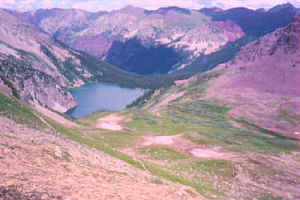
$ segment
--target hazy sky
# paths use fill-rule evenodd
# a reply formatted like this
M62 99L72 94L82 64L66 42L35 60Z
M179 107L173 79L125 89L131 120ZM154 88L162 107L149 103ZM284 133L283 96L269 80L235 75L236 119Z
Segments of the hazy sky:
M0 7L14 9L22 11L32 10L40 8L51 8L55 7L60 8L77 8L86 10L90 11L109 10L118 9L125 6L129 4L134 6L141 7L148 9L156 9L160 7L173 6L183 7L187 8L198 9L204 7L218 7L222 8L241 7L246 7L255 9L258 8L269 8L279 4L283 4L288 2L292 4L297 7L300 7L300 0L61 0L0 0Z

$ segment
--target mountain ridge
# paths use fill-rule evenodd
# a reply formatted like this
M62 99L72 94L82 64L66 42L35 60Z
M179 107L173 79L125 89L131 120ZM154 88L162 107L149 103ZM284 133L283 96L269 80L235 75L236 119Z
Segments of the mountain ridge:
M74 16L71 24L67 22L72 14L70 10L63 10L60 14L54 15L55 10L38 10L34 12L23 13L31 22L53 35L59 40L78 50L84 51L96 56L106 59L107 53L115 41L125 42L130 39L136 37L140 39L141 45L145 47L162 45L166 48L173 49L179 53L187 54L185 59L191 59L187 57L194 57L202 53L206 54L216 50L228 41L233 41L243 36L243 31L239 29L237 25L235 29L230 29L223 30L223 26L217 25L213 23L209 23L209 18L196 11L190 11L190 13L182 12L177 7L167 8L162 8L152 12L140 8L129 7L99 14L95 13L86 14L80 18L79 14ZM66 21L66 25L63 25L61 21L55 22L63 16ZM39 12L45 12L43 20L40 20ZM170 69L174 66L161 63ZM56 29L50 29L53 24ZM128 10L135 10L135 12L128 12ZM231 33L229 39L227 32ZM82 19L77 22L75 22L78 19ZM124 22L120 19L126 19ZM72 26L73 22L76 26ZM91 41L97 41L96 43Z
M170 72L179 69L184 69L187 65L188 71L190 65L206 59L201 57L208 57L221 51L224 46L249 36L258 37L272 31L281 26L287 25L299 10L292 6L286 6L282 5L271 11L265 11L253 10L245 8L235 8L224 10L216 9L208 9L194 10L176 7L170 7L160 8L156 10L147 10L139 7L129 6L109 12L89 12L70 9L65 10L61 9L57 10L53 9L39 10L23 13L23 17L59 40L75 49L86 52L116 65L120 68L139 73L144 70L139 68L148 68L152 64L159 67L152 67L148 73L161 73L160 66ZM171 60L178 57L179 58L176 63L160 60L155 57L149 60L138 57L137 60L130 63L123 59L117 58L124 56L132 58L139 53L139 47L146 48L167 48L171 51L175 52ZM128 41L136 38L140 41L135 48L127 49L126 45ZM191 71L201 72L208 67L204 66L195 68ZM120 49L116 48L114 43L124 44ZM262 25L250 25L258 21L262 21ZM235 13L242 16L238 18L231 18ZM144 57L150 57L151 55L144 51ZM233 49L231 58L235 52Z

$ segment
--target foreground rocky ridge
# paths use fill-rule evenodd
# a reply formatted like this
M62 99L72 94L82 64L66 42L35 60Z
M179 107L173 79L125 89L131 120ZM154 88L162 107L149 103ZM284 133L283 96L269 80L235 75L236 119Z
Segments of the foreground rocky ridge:
M197 195L193 197L187 192L188 188L164 180L164 183L159 184L155 184L156 177L137 169L122 161L114 158L102 152L71 141L62 136L47 134L29 128L24 125L20 125L9 119L0 116L0 161L0 199L14 199L18 200L49 199L129 199L180 199L184 200L193 199L205 199Z

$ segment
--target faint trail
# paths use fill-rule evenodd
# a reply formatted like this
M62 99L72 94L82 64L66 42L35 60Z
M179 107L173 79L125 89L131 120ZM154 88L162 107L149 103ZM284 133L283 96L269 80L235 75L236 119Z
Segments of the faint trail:
M175 100L179 98L184 95L185 91L184 91L177 93L168 95L159 103L155 105L152 111L152 113L156 116L161 118L162 117L163 117L159 112L162 108L163 107L169 104L170 102Z
M68 127L74 127L78 126L77 124L71 121L56 113L43 107L39 105L35 104L34 106L37 111L53 120L54 120L59 123Z

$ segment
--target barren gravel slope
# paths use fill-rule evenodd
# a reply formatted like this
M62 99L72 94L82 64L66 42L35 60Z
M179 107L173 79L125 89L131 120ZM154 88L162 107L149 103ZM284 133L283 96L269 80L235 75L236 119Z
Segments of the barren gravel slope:
M192 196L186 191L192 189L163 180L162 184L155 183L156 177L152 176L102 152L73 142L59 135L52 135L39 132L17 124L13 121L0 116L0 199L78 199L82 200L87 199L136 199L140 200L145 199L153 200L158 199L180 199L184 200L189 199L203 199L199 196Z

